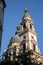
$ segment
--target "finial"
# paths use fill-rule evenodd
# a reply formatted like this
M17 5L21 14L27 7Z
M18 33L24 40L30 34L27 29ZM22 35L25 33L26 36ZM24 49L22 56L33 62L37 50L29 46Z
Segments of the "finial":
M24 11L24 16L30 16L28 15L28 11L27 7Z
M26 14L28 11L27 7L24 11Z
M26 8L24 11L24 15L22 19L22 21L25 17L25 20L28 16L29 19L30 17L28 13L28 9Z

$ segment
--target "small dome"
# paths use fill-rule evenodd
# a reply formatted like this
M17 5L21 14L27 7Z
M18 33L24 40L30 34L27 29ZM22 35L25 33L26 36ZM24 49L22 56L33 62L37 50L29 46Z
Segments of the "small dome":
M12 42L20 42L20 38L19 35L15 35L15 37L13 37Z

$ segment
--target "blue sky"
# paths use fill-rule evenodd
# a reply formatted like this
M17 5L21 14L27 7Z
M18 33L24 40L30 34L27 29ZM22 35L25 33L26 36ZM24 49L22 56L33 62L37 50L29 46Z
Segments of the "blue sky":
M40 49L42 54L43 54L43 0L5 0L6 2L6 6L4 14L4 22L3 29L2 42L1 51L1 55L3 53L4 49L7 49L7 47L11 38L11 36L14 36L15 34L17 25L21 22L24 12L25 8L28 8L29 12L29 14L31 17L34 23L34 25L36 32L38 36L37 35L38 39L38 45Z

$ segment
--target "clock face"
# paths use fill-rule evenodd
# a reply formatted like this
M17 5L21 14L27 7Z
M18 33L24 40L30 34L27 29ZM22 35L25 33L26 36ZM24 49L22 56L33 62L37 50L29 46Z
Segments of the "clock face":
M0 8L3 8L3 4L1 2L0 4Z

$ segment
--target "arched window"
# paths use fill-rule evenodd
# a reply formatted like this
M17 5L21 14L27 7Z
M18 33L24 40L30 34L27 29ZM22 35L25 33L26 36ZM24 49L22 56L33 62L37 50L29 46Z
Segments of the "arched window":
M27 51L26 50L26 46L24 42L23 47L23 52Z
M24 42L21 46L21 52L25 52L26 50L26 44Z
M30 28L32 31L32 24L30 24Z
M23 26L24 29L26 29L26 23L24 23Z
M22 39L26 39L26 35L22 37L24 38Z
M34 39L34 36L31 36L32 39Z
M33 50L36 51L36 46L37 45L33 44Z
M13 49L13 59L15 59L16 53L16 45Z

